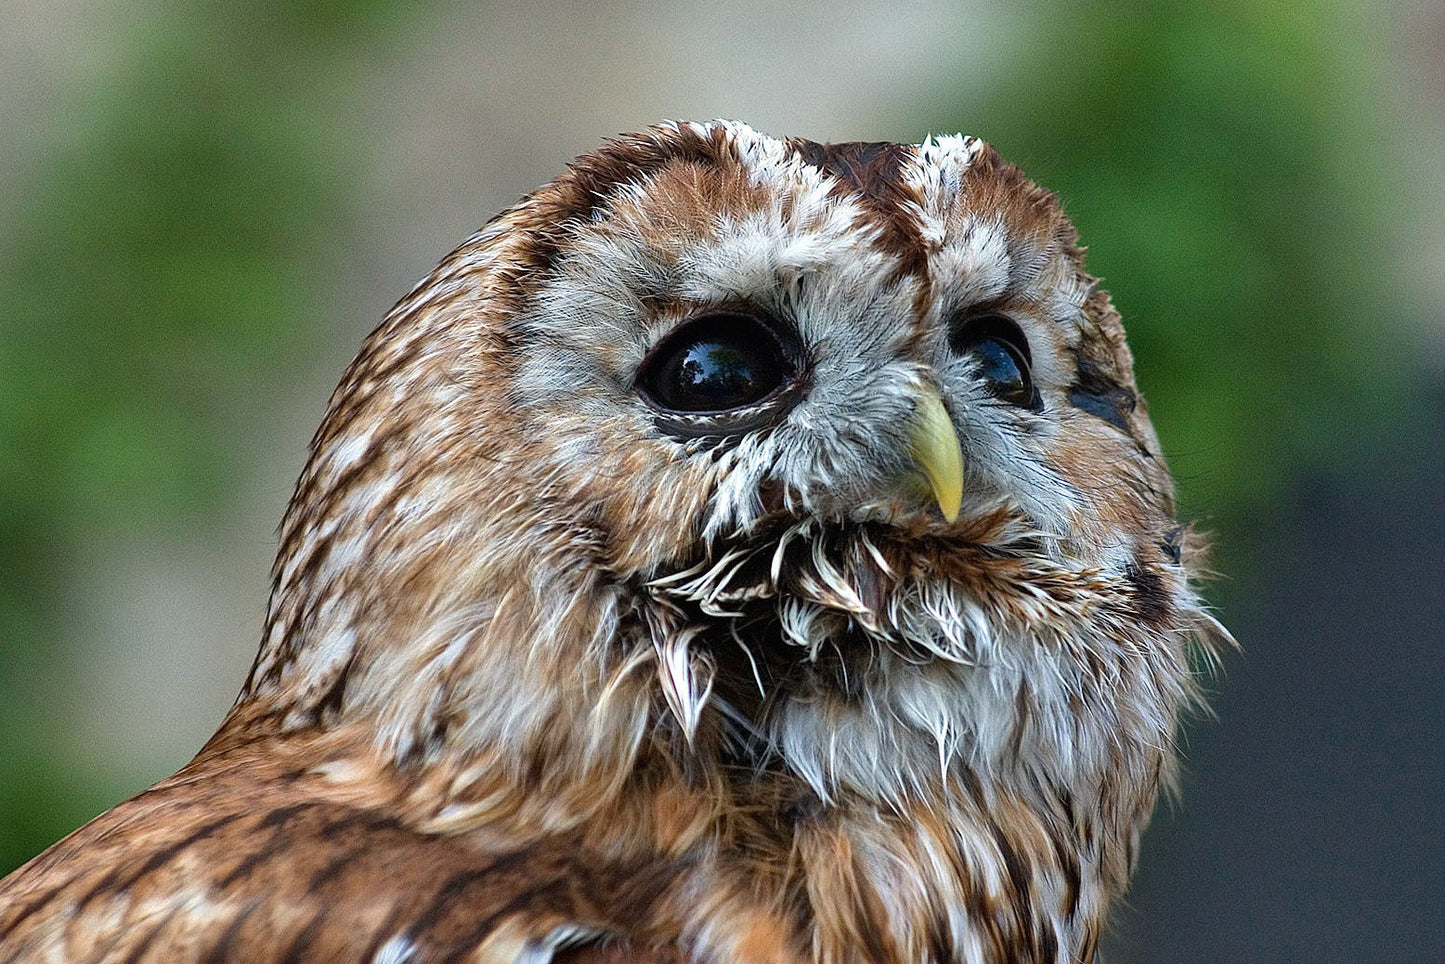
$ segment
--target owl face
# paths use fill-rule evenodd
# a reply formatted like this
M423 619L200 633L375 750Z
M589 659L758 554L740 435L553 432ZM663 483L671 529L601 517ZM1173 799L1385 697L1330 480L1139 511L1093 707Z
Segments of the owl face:
M1157 467L1147 499L1096 491L1112 465L1144 463L1140 483L1156 446L1137 399L1117 317L1082 269L1072 230L1052 202L976 140L948 137L920 148L872 145L803 149L738 127L681 129L677 138L726 136L732 168L681 159L644 178L588 187L605 199L573 224L552 259L550 276L516 322L527 348L512 394L516 412L577 430L539 432L558 441L557 469L608 472L625 465L647 521L618 518L613 542L629 556L622 564L643 573L666 570L697 545L746 530L777 509L821 521L895 520L925 507L927 488L912 441L924 407L941 399L962 450L964 516L973 519L1006 505L1068 556L1093 558L1107 545L1118 555L1148 509L1170 513L1167 476ZM648 513L659 497L690 500L665 513ZM603 508L623 508L611 492Z
M1056 202L978 140L948 136L913 146L780 141L734 123L669 125L611 143L486 226L395 308L338 390L284 528L268 640L247 690L293 726L367 716L396 758L547 745L583 768L648 752L721 758L788 772L825 800L846 792L893 800L944 780L955 765L988 774L1041 769L1057 780L1133 766L1151 784L1189 679L1183 639L1204 616L1187 583L1167 472L1141 400L1116 312L1082 268L1082 253Z

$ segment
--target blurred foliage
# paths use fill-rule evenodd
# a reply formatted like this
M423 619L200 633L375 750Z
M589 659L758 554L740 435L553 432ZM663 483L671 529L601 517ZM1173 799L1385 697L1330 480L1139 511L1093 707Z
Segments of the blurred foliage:
M65 126L80 134L60 141L30 184L0 259L0 601L0 874L114 802L86 776L56 768L52 743L41 723L57 641L67 622L63 608L66 533L138 524L177 525L203 517L227 497L235 467L229 416L280 383L319 335L320 279L335 273L329 242L352 197L355 157L326 95L366 58L404 4L382 0L359 4L329 0L252 0L243 4L194 4L182 15L141 14L115 40L125 53L102 83L77 94Z
M1142 387L1180 487L1183 514L1206 513L1206 525L1232 529L1270 504L1287 474L1351 449L1348 434L1375 433L1411 394L1409 320L1391 247L1402 193L1391 168L1391 131L1379 117L1378 59L1383 48L1371 10L1320 0L1304 3L1073 0L1049 4L1026 39L1004 91L958 122L958 129L981 133L1036 180L1059 194L1090 250L1089 263L1124 316Z
M285 379L322 333L323 279L343 273L329 244L357 193L356 155L334 97L417 8L391 0L250 0L192 4L158 25L140 14L114 40L120 55L110 75L66 106L71 131L33 178L0 248L0 754L0 874L113 802L84 775L57 769L41 711L64 616L66 532L203 517L232 494L231 414ZM1373 142L1367 12L1350 18L1330 0L1291 3L1053 2L1032 16L1005 84L944 91L918 114L951 119L943 126L982 134L1065 202L1126 320L1147 394L1191 514L1206 506L1220 519L1265 503L1290 471L1348 445L1340 427L1369 432L1404 402L1402 305L1391 295L1389 171L1359 147Z

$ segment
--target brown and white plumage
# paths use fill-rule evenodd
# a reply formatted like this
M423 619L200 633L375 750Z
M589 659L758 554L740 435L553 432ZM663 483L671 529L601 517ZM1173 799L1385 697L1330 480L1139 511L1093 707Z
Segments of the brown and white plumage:
M246 687L218 734L181 773L96 819L0 883L0 959L925 961L1088 961L1111 900L1126 887L1141 830L1174 767L1173 733L1193 693L1191 650L1227 638L1190 589L1188 532L1175 521L1171 483L1135 382L1118 315L1091 278L1058 204L978 140L949 136L914 146L779 141L730 122L667 125L610 143L481 229L404 299L370 338L335 394L284 522L265 637Z

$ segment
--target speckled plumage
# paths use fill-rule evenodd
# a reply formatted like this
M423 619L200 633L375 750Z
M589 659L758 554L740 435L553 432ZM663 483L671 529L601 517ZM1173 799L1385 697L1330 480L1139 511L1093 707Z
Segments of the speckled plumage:
M978 140L949 136L914 146L778 141L731 122L667 125L611 142L474 234L401 302L371 337L337 389L284 522L265 636L251 676L221 730L182 772L79 829L0 884L0 959L984 962L1089 961L1111 900L1126 888L1141 830L1175 767L1174 731L1195 690L1190 656L1228 639L1190 588L1191 551L1114 308L1083 269L1082 251L1055 201ZM782 391L727 415L664 412L638 384L650 356L679 328L719 311L765 318L798 346L797 370ZM1025 339L1036 405L1003 402L959 340L960 325L998 315ZM941 400L962 454L961 510L947 522L920 471L916 428L926 397Z

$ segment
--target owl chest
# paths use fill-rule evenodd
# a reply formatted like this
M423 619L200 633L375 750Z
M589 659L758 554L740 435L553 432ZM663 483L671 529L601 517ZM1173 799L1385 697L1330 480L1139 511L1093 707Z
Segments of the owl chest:
M788 856L772 870L789 869L761 884L751 870L723 856L719 863L701 868L685 890L710 896L693 904L697 912L681 921L681 933L703 938L694 948L698 961L780 960L872 964L935 962L1089 962L1106 903L1094 866L1078 857L1077 841L1054 839L1034 818L1015 814L975 815L968 820L927 809L887 813L860 808L821 813L796 827ZM768 933L767 946L777 951L791 947L790 955L759 958L747 942ZM769 895L760 904L742 899L731 910L725 894Z

